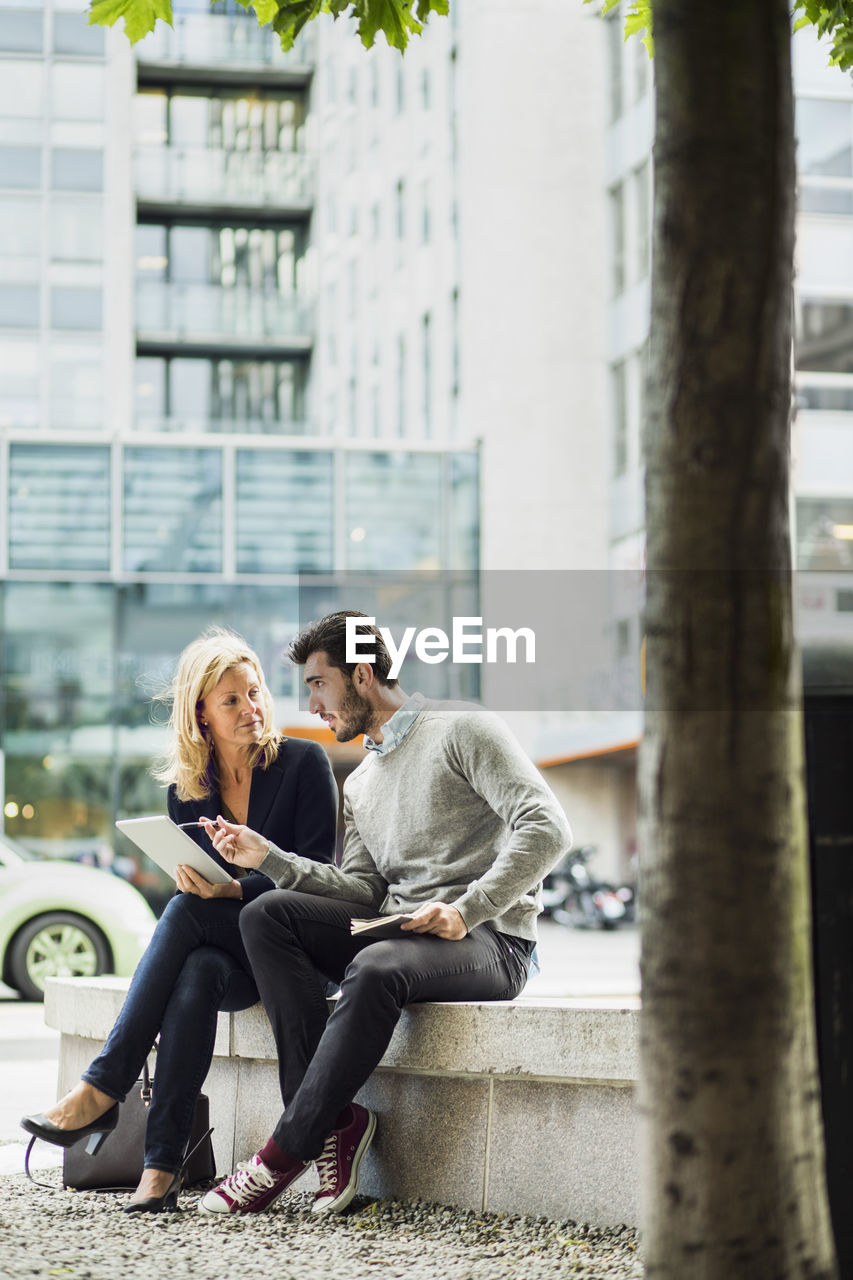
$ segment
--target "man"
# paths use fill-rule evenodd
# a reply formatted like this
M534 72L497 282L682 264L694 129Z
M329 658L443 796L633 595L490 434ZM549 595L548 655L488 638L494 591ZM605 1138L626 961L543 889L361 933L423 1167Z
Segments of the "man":
M356 1195L359 1167L375 1131L375 1116L352 1099L382 1058L403 1008L412 1002L513 999L524 987L535 942L539 882L572 844L568 824L552 793L501 721L490 713L408 697L389 674L392 660L376 627L355 623L358 635L373 638L375 661L346 662L346 620L363 614L335 613L308 627L290 646L291 661L304 666L310 706L342 742L363 734L368 753L344 786L345 845L341 867L319 864L278 848L247 828L219 819L207 829L219 853L237 865L259 868L280 886L242 909L241 932L276 1041L284 1112L265 1147L200 1201L206 1213L255 1212L265 1209L316 1160L320 1181L313 1211L341 1211ZM395 937L351 936L351 919L411 912ZM342 984L337 1006L329 1017L324 990L327 977Z

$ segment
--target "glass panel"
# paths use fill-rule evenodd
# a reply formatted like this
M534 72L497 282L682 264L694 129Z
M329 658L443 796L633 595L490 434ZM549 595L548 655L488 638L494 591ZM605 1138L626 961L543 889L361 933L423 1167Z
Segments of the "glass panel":
M3 59L3 73L0 77L0 118L20 119L41 116L44 111L44 67L35 60L21 60Z
M134 117L136 141L139 145L161 147L168 142L168 130L167 107L169 99L162 90L142 90L136 96L134 106Z
M212 367L210 360L180 359L171 362L169 386L169 414L183 423L195 424L200 420L205 423L211 416L211 389Z
M797 389L797 405L799 409L808 410L853 412L853 384L846 386L819 386L811 384L800 384Z
M0 204L0 255L19 258L38 256L40 249L40 221L41 203L39 199L28 198L22 199L6 198Z
M440 455L405 453L359 453L347 453L345 460L344 533L346 545L346 568L372 570L431 570L439 568L441 555L440 519L442 492Z
M331 453L318 451L240 450L237 455L237 567L239 572L264 573L330 572L333 566L333 461Z
M89 25L85 15L74 13L54 13L54 52L60 54L82 55L92 57L103 57L105 48L105 34L102 27L95 25Z
M109 565L110 519L110 449L105 447L12 444L10 449L9 534L11 567L17 569L107 569Z
M222 492L221 455L219 450L205 449L129 448L124 453L124 570L130 572L220 572L222 565L221 527L222 523Z
M167 416L166 389L166 361L162 358L154 358L138 357L135 363L135 424L143 429L150 426L160 430L163 419Z
M154 224L138 224L135 232L136 266L137 276L145 281L154 280L165 280L168 266L168 255L166 227Z
M102 203L86 200L55 199L51 202L50 215L51 258L55 261L96 262L102 260L104 249L104 224Z
M797 327L795 347L796 365L797 369L827 372L853 372L853 301L816 301L801 300L797 312Z
M11 286L0 286L0 328L36 328L39 324L39 286Z
M853 214L853 189L842 187L826 187L814 185L810 182L801 186L799 196L800 209L806 213L845 215Z
M104 68L100 66L69 63L54 63L52 70L52 106L54 117L60 120L101 120L104 115Z
M479 564L479 457L477 453L450 454L451 543L449 567L454 570L475 570Z
M41 148L35 147L0 146L0 187L7 189L38 189L41 184Z
M103 152L99 149L85 148L54 148L51 157L51 184L54 189L76 191L103 191Z
M51 326L56 329L97 330L102 327L102 291L98 289L58 286L54 286L51 291Z
M112 733L113 650L112 589L104 584L36 582L5 585L3 680L5 711L4 735L6 790L4 802L15 801L19 814L7 822L6 831L32 849L56 856L91 855L99 837L108 836L112 823L110 808Z
M34 340L20 340L8 337L0 341L0 427L32 427L40 425L40 355L38 342Z
M43 44L43 15L41 10L0 9L0 50L7 52L42 52Z
M67 350L56 350L51 361L51 384L50 419L52 427L62 429L99 429L103 424L103 401L104 369L101 349L82 352L75 347Z
M828 498L824 499L798 499L796 506L797 542L797 567L804 570L839 571L853 570L853 498Z
M169 109L169 136L170 144L177 147L206 147L209 142L208 114L209 106L208 100L204 97L178 94L170 98Z
M624 473L628 464L628 419L627 370L625 361L621 361L611 367L611 383L613 434L613 475L618 476Z
M850 103L800 97L796 104L797 154L798 168L801 173L845 177L853 176L853 156L851 130L853 124Z
M180 283L206 283L212 279L211 259L215 253L215 232L205 227L177 227L171 229L169 237L170 279Z

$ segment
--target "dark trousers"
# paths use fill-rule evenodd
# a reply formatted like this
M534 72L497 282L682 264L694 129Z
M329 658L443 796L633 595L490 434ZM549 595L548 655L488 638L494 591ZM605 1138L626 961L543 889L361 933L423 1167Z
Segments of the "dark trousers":
M237 924L244 904L237 900L203 899L193 894L178 894L170 900L136 969L127 996L102 1052L83 1074L83 1079L117 1100L123 1100L137 1078L158 1034L159 1042L152 1102L147 1119L144 1158L144 1167L170 1171L178 1170L192 1126L195 1102L211 1063L219 1010L234 1011L250 1007L258 998Z
M342 1109L350 1102L381 1060L404 1007L414 1002L504 1000L515 998L527 980L530 943L499 934L487 925L477 926L460 942L417 934L386 940L351 937L350 918L367 918L374 913L359 904L287 890L270 891L244 907L240 917L241 932L261 999L271 1022L278 1053L281 1092L285 1110L272 1135L281 1150L304 1161L317 1158ZM325 993L325 979L341 982L341 991L334 1011L329 1017Z

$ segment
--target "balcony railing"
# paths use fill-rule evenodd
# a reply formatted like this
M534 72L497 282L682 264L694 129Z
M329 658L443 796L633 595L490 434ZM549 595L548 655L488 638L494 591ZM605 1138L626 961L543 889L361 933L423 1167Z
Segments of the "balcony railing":
M291 339L301 346L310 345L312 329L312 308L306 299L296 294L285 294L213 285L166 283L159 281L138 281L136 295L136 326L140 337L164 337L168 339L197 341L229 339L262 341L284 346Z
M304 31L293 50L283 53L278 38L270 27L260 29L254 15L176 14L173 28L162 22L138 45L137 56L141 63L175 63L233 68L239 66L298 72L312 68L315 55L315 35L309 30Z
M290 152L243 152L198 148L143 147L136 151L136 187L138 199L146 201L204 204L219 203L252 207L309 206L313 195L313 163L307 155Z

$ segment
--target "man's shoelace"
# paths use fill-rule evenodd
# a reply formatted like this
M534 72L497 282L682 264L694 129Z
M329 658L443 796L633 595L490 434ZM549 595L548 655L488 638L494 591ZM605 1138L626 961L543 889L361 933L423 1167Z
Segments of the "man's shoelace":
M333 1191L336 1185L337 1171L337 1134L333 1133L326 1141L321 1155L316 1162L317 1171L319 1176L319 1195Z
M228 1179L225 1189L228 1195L238 1203L242 1204L261 1191L272 1188L276 1185L277 1177L265 1165L248 1162L238 1163L236 1172Z

